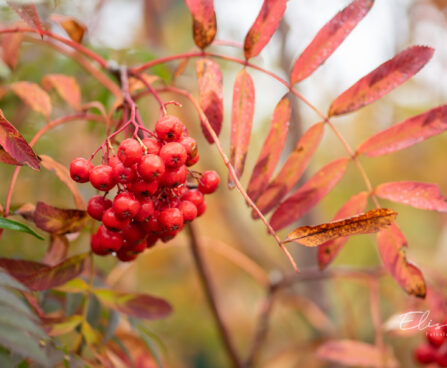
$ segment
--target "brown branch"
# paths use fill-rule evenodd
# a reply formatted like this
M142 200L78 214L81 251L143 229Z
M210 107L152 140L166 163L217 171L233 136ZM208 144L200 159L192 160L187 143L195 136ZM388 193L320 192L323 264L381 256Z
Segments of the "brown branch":
M242 364L230 336L227 328L219 311L214 286L213 286L209 271L201 251L202 246L200 244L193 224L191 222L187 227L190 241L190 245L193 257L206 298L214 318L229 358L231 361L233 367L241 368Z

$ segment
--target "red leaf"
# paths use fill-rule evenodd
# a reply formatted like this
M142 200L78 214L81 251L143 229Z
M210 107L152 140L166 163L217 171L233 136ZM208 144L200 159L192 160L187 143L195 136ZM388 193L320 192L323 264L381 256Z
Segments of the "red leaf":
M43 32L39 16L35 5L31 3L29 4L25 4L22 2L11 1L7 1L7 3L26 23L37 31L37 32L43 39Z
M81 95L80 88L75 78L61 74L52 74L50 75L46 75L42 80L42 85L48 90L54 87L60 96L70 105L77 110L79 110L81 102Z
M193 36L195 44L200 48L203 49L209 45L213 41L217 31L216 16L214 9L214 4L213 0L185 0L186 4L188 7L193 17Z
M275 178L262 193L256 203L256 204L263 214L267 213L280 203L282 199L296 184L301 177L308 165L323 136L324 128L324 123L318 123L313 126L307 131L303 135L298 142L294 150L290 155L281 170ZM252 215L255 219L257 217L253 211Z
M310 180L284 201L280 205L273 214L270 223L273 229L277 231L291 224L299 219L317 204L320 200L326 196L344 175L349 159L347 158L341 158L330 163L325 166L313 176Z
M216 134L219 135L222 126L223 116L223 96L222 73L220 69L219 64L212 60L208 59L199 59L196 63L196 70L198 82L199 96L199 101L200 105ZM214 141L202 121L201 125L203 133L209 143L213 143Z
M334 221L346 218L362 213L365 209L367 205L369 196L367 192L362 192L355 195L348 200L339 210L334 217L333 220ZM349 237L343 237L328 241L318 247L318 261L320 269L326 268L335 258L346 242Z
M375 0L354 0L327 23L318 33L312 41L295 62L290 77L292 85L306 78L310 75L327 59L328 59L337 48L369 11Z
M137 293L129 293L106 289L95 289L94 292L104 305L132 317L150 319L159 319L167 317L172 312L172 308L169 303L162 299L145 294Z
M405 247L407 247L407 242L404 236L395 223L390 228L379 232L377 236L380 254L383 261L386 267L400 286L409 294L419 297L424 298L426 294L426 285L421 271L414 265L408 262L406 256Z
M252 174L248 187L247 192L251 199L254 201L260 196L268 185L269 181L278 162L286 140L288 130L291 111L290 101L287 97L283 97L275 108L272 119L269 133L262 147L262 149Z
M373 71L361 79L334 100L329 109L329 116L339 115L351 112L371 103L382 97L406 81L419 71L433 56L434 49L424 46L413 46L403 51L391 59L381 65Z
M50 19L59 24L66 32L70 38L77 43L81 43L86 30L86 27L74 18L62 15L56 14L52 14Z
M375 190L375 194L381 198L390 200L391 201L406 204L420 209L433 210L443 212L447 212L447 199L440 193L439 186L435 184L406 181L402 181L398 182L392 182L379 185Z
M2 51L2 59L13 71L17 64L19 54L19 50L24 37L24 33L11 33L2 35L1 45Z
M405 120L389 128L382 131L371 137L359 146L357 153L364 154L369 157L373 157L391 153L408 147L441 133L447 129L447 105L444 105Z
M262 7L254 23L246 35L244 43L244 55L246 59L248 59L258 55L269 41L276 30L286 9L287 0L264 0Z
M33 169L38 170L40 169L39 159L32 149L21 135L13 125L7 121L3 114L3 113L0 109L0 144L10 157L17 161L21 164L25 164ZM5 160L6 160L6 156L2 155Z
M34 110L44 115L48 119L52 109L50 99L47 93L39 86L37 84L25 81L20 82L16 82L10 85L10 87L14 93L15 93Z
M5 151L1 145L0 148L0 162L12 165L21 166L22 166L22 164L16 160Z
M238 178L242 175L245 163L246 154L248 150L251 133L254 113L255 95L254 83L249 73L243 68L237 75L234 85L232 106L231 127L230 154L230 161L234 168ZM229 178L229 188L235 187L231 178Z
M22 260L17 260L6 258L0 258L0 267L4 268L8 273L26 286L32 291L40 291L45 290L62 285L81 274L85 266L87 259L88 253L84 253L72 257L54 266L48 266L37 262Z

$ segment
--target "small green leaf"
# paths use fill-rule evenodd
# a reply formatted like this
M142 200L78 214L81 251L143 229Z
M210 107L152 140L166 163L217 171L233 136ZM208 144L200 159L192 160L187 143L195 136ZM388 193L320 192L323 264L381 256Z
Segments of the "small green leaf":
M30 234L41 240L44 240L44 238L29 227L21 223L11 220L4 218L0 218L0 228L23 232Z

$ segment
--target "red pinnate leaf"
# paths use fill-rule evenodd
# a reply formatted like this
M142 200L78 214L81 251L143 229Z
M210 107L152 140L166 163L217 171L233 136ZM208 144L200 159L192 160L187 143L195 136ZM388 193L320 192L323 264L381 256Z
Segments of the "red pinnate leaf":
M383 230L377 234L380 255L386 267L397 282L408 294L418 297L424 298L426 294L426 286L425 281L421 272L416 266L407 261L405 249L407 242L404 236L395 223L389 229Z
M332 221L334 221L350 217L358 214L363 212L367 205L369 196L367 192L362 192L355 195L348 200L339 210L336 214ZM348 238L346 237L343 237L328 241L322 244L318 248L318 261L320 269L326 268L335 258L342 248L346 242Z
M50 206L42 202L37 202L33 217L36 226L45 231L54 234L60 235L68 233L72 233L80 231L85 226L88 219L86 211L70 209L62 209Z
M438 185L434 184L408 181L401 181L399 182L392 182L379 185L375 190L375 194L381 198L390 200L391 201L406 204L418 208L428 210L433 210L443 212L447 212L447 200L441 193Z
M19 50L24 37L24 33L12 33L8 34L4 34L1 39L2 59L5 63L7 65L13 70L14 70L17 64L18 59L19 55Z
M200 105L216 134L219 135L221 130L223 118L223 94L222 73L220 69L219 64L212 60L208 59L199 59L196 63L196 70L198 82L199 96L199 101ZM212 143L214 142L206 127L201 123L203 133L208 142Z
M214 9L214 4L213 0L185 0L186 4L188 7L193 17L193 36L195 44L200 48L203 49L212 43L216 34L217 30L216 15Z
M52 109L50 99L47 93L39 86L37 84L25 81L17 82L10 85L11 90L16 94L34 110L37 112L42 114L48 119Z
M318 171L313 177L294 193L284 201L280 205L273 214L270 223L273 229L277 231L291 224L296 221L315 206L318 202L328 194L343 176L346 170L349 158L340 158L328 164Z
M66 32L71 39L77 43L81 43L83 39L86 29L86 27L74 18L62 15L56 14L52 14L50 19L59 24Z
M75 78L62 74L53 74L47 75L42 79L42 84L44 88L48 90L54 87L60 96L70 105L77 110L80 108L81 100L81 95L80 88Z
M324 130L324 123L318 123L307 130L299 140L294 150L290 155L278 174L275 178L262 193L256 202L256 204L263 214L267 213L274 208L295 185L301 177L308 165L323 136ZM256 218L254 211L251 215Z
M328 59L337 48L345 39L369 11L375 0L355 0L341 11L324 26L318 33L307 48L303 52L296 61L292 69L290 77L292 85L306 78L314 72L324 61Z
M167 317L172 312L172 308L169 303L164 300L147 294L135 293L129 293L106 289L96 289L94 292L104 305L132 317L148 319L159 319Z
M244 55L246 59L248 59L258 55L269 41L276 30L286 9L287 0L264 0L262 7L254 23L246 35L244 43Z
M248 187L247 192L251 199L255 201L261 194L268 185L269 181L278 162L286 140L288 130L291 111L291 107L289 99L287 97L283 97L275 108L272 119L269 133L262 147L263 147L252 174Z
M398 54L393 58L382 64L373 71L361 79L334 100L329 109L329 116L340 115L354 111L379 99L406 81L419 71L433 56L434 49L424 46L414 46L405 50Z
M364 154L369 157L373 157L391 153L411 146L441 133L447 129L447 105L444 105L405 120L389 128L382 131L371 137L359 146L357 153Z
M22 164L16 160L5 151L1 145L0 148L0 162L12 165L21 166L22 166Z
M26 23L30 26L35 29L38 34L43 38L43 32L39 16L35 5L31 3L29 4L24 4L23 2L11 1L7 1L7 3Z
M243 68L237 75L234 84L232 106L231 127L230 150L230 161L234 168L238 178L242 175L245 163L246 154L248 150L251 133L254 113L255 95L254 83L249 73ZM229 188L235 187L231 178L229 178Z
M54 266L48 266L37 262L22 260L17 260L6 258L0 258L0 267L4 268L8 273L26 286L32 291L40 291L45 290L62 285L81 274L84 269L88 257L88 253L85 253L71 257Z
M40 168L39 159L32 149L17 130L4 116L2 111L0 109L0 145L2 148L8 155L0 155L3 159L0 161L4 162L14 164L13 161L7 162L8 156L17 161L21 164L25 164L35 170L39 170Z

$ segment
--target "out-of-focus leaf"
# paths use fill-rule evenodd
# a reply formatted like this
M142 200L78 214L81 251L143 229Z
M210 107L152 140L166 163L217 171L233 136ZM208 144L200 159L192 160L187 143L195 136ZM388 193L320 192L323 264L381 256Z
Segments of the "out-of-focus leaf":
M71 178L69 171L66 167L53 159L49 156L45 155L41 155L41 164L48 170L53 171L60 180L62 182L65 184L72 194L76 205L77 209L81 210L85 210L86 206L83 198L80 192L78 187Z
M23 166L23 164L14 159L14 158L5 151L1 145L0 146L0 162L12 165L19 166Z
M322 28L296 61L291 72L290 79L292 85L306 78L314 72L321 64L325 62L345 39L369 11L375 0L354 0L334 17Z
M281 203L272 216L270 223L273 229L277 231L295 222L311 209L323 198L327 195L343 176L346 170L349 158L340 158L328 164L321 169L300 188L294 193Z
M284 197L296 184L301 177L308 165L315 151L318 147L324 132L324 123L317 123L306 131L297 143L295 148L288 158L278 174L262 193L256 202L256 204L263 214L267 213L279 204ZM253 211L252 216L256 219L256 215Z
M79 315L73 315L60 322L47 326L48 330L48 334L51 336L58 336L66 334L73 331L82 321L83 317Z
M79 231L86 225L88 218L86 211L73 209L62 209L50 206L42 202L37 202L35 211L34 212L34 221L37 227L47 232L54 234L61 235L69 233L74 233Z
M291 111L290 100L285 95L275 107L272 119L269 133L262 147L262 149L256 164L253 170L251 178L247 189L247 193L254 202L264 191L268 185L269 181L278 162L286 140L288 130Z
M12 91L35 111L44 115L48 120L51 113L52 108L50 99L47 93L38 85L34 83L26 81L11 83L10 87Z
M411 146L443 132L447 129L447 105L444 105L430 110L418 115L405 120L397 124L374 135L359 146L357 153L364 154L369 157L373 157L391 153Z
M71 17L57 14L52 14L50 18L53 21L59 24L66 32L70 38L74 41L78 43L82 43L83 37L87 29L84 25L77 20Z
M447 200L441 193L438 185L434 184L408 181L402 181L398 182L392 182L379 185L375 190L375 194L381 198L400 203L406 204L417 208L442 212L447 212Z
M50 244L48 249L44 257L43 262L44 263L50 266L54 266L62 261L67 257L69 245L68 239L63 235L51 235L50 240Z
M73 77L62 74L49 74L44 76L42 80L42 84L45 89L49 90L53 87L64 100L75 109L78 110L80 109L81 101L81 93L80 88L75 78Z
M81 326L81 332L84 337L87 344L90 345L94 345L99 343L101 339L97 331L93 329L91 325L85 320L83 320Z
M237 177L240 178L243 172L246 156L248 151L253 121L255 100L255 94L254 83L249 73L244 68L237 74L233 89L231 124L230 153L230 161L234 168ZM229 187L234 188L234 181L229 176Z
M40 169L39 159L32 149L26 141L14 126L7 120L3 114L2 110L0 110L0 144L3 150L7 152L13 159L17 161L21 164L25 164L36 171Z
M218 63L212 60L203 58L196 61L196 71L198 83L199 97L199 103L209 121L210 124L217 136L220 134L223 118L223 94L222 73ZM209 143L213 143L214 141L202 121L201 124L202 130L205 137Z
M7 1L7 3L21 18L43 38L43 32L39 16L35 5L30 0L30 3L26 3L22 1Z
M142 89L146 89L146 87L144 83L139 79L134 77L130 77L132 78L129 78L129 92L132 93ZM160 80L160 77L155 75L150 75L145 73L141 73L140 76L150 85L159 80Z
M398 363L390 350L386 351L385 356L377 346L371 345L363 342L351 340L337 340L335 341L328 341L318 348L317 355L320 359L328 360L345 366L378 367L383 367L385 362L387 367L392 368L398 367Z
M12 215L19 215L23 217L25 219L29 221L34 221L33 218L35 209L35 205L31 203L25 203L12 213L14 214Z
M70 280L64 284L55 288L58 291L60 291L68 293L81 293L89 289L89 285L83 280L79 278L75 278L71 280Z
M217 31L216 15L214 9L214 0L184 0L189 9L193 17L193 35L194 41L197 46L202 49L208 46L213 41Z
M421 298L425 298L426 292L426 286L425 281L421 272L416 266L409 262L407 260L405 248L407 247L407 240L395 223L389 229L383 230L377 235L380 254L384 264L398 284L409 294Z
M101 314L101 304L98 299L94 294L90 294L86 320L90 325L91 326L95 329L97 328L100 320Z
M34 236L35 237L41 240L45 239L37 233L26 225L23 224L12 220L1 217L0 220L0 228L5 229L16 231L24 232Z
M334 100L329 109L329 116L340 115L354 111L379 99L406 81L419 71L431 58L434 52L432 48L424 46L413 46L403 51L392 58L361 79Z
M295 242L310 247L318 246L326 242L337 238L363 234L375 233L386 228L392 224L397 214L396 212L388 209L381 208L379 209L371 210L363 214L354 216L346 219L331 222L314 226L302 226L290 232L284 242Z
M94 292L101 302L108 307L117 310L117 311L132 317L148 319L159 319L167 317L172 312L172 308L169 303L162 299L145 294L137 293L129 293L105 289L95 289Z
M365 209L367 205L369 196L367 192L362 192L355 195L348 200L340 209L334 217L333 221L342 219L346 218L362 213ZM329 263L334 259L348 239L347 237L342 237L332 240L328 241L322 244L318 248L318 262L321 270L322 269L326 268Z
M108 317L107 324L105 329L102 343L104 344L114 335L117 328L120 320L120 316L119 313L112 309L110 309L108 313Z
M159 350L157 345L153 340L153 333L152 333L147 329L142 326L139 326L138 329L140 331L140 335L147 347L155 361L158 367L159 368L163 368L163 364Z
M49 266L39 263L31 261L10 259L6 258L0 258L0 267L4 268L8 273L22 283L32 291L41 291L65 284L68 281L78 276L83 271L87 259L88 253L84 253L69 258L62 262L54 266Z
M286 9L287 0L265 0L255 21L246 35L244 43L244 55L246 59L248 59L258 55L269 41L278 27L281 20Z
M25 34L17 32L18 33L11 33L2 35L1 43L2 55L2 59L9 68L13 70L15 69L18 61L19 54L19 50Z

